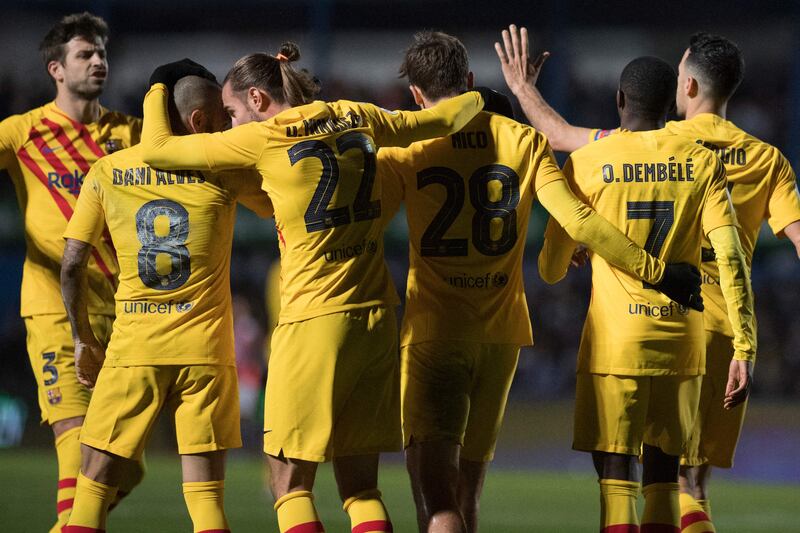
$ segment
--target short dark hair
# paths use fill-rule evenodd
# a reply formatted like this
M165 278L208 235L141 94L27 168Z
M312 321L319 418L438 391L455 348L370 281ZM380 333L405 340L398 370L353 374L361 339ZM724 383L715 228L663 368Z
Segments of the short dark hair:
M461 41L455 37L442 32L434 31L423 31L414 35L413 42L406 51L404 59L399 71L400 77L407 77L410 84L418 87L428 98L439 99L465 90L469 71L469 64L467 51Z
M624 95L626 107L635 115L651 119L663 118L673 107L677 86L677 77L673 68L659 57L645 56L634 59L625 66L620 77L620 90Z
M320 91L320 82L305 69L297 70L292 67L291 63L298 60L300 56L299 48L295 43L286 42L281 45L278 55L274 56L263 52L250 54L238 59L225 78L224 83L230 83L233 91L239 93L246 90L250 87L255 87L268 93L271 98L281 104L288 103L291 107L310 103Z
M88 12L66 15L50 29L40 44L39 49L46 67L52 61L64 62L66 54L66 43L75 37L81 37L92 43L98 38L105 44L108 39L109 28L103 19Z
M718 98L727 99L731 97L743 79L745 65L741 50L735 43L721 36L704 32L697 32L690 38L689 53L686 60L686 64L697 76L711 94Z

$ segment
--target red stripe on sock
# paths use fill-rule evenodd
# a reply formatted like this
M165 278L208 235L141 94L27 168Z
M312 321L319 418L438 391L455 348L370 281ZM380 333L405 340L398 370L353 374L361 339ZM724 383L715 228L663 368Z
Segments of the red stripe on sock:
M63 478L65 479L60 479L58 482L57 488L60 489L72 488L76 487L77 482L77 478Z
M634 524L615 524L608 526L604 527L601 531L601 533L640 533L639 526Z
M106 533L106 530L83 526L67 525L62 529L62 533Z
M680 533L680 528L670 524L665 524L650 523L646 524L642 524L640 529L640 533Z
M692 524L704 521L711 521L707 515L704 511L696 511L683 515L681 518L681 529L684 529L692 525Z
M315 521L301 524L294 526L288 529L285 533L324 533L324 528L321 522Z
M388 532L393 532L392 522L384 520L375 520L373 521L363 522L352 528L352 533Z
M62 500L57 502L57 513L59 514L66 510L71 509L73 506L74 501L73 497L68 499Z

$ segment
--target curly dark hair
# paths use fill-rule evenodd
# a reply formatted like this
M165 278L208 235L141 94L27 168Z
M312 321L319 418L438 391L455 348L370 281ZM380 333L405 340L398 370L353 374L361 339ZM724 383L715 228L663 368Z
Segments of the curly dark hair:
M467 50L458 38L445 33L436 31L423 31L414 35L414 40L405 53L404 59L399 71L400 77L407 77L410 84L418 87L426 97L434 100L462 92L466 89L467 78L469 73L469 66Z
M718 98L727 99L731 97L743 79L745 66L741 50L735 43L721 36L704 32L697 32L690 38L689 51L686 61L687 66L709 93Z
M75 37L81 37L92 43L99 38L104 45L108 41L109 28L103 19L88 12L66 15L50 29L40 44L39 49L46 67L52 61L64 62L66 53L66 43Z
M664 118L673 106L677 85L676 73L672 67L660 58L648 56L633 59L623 70L620 77L620 91L624 94L626 107L636 115L647 118L655 119Z

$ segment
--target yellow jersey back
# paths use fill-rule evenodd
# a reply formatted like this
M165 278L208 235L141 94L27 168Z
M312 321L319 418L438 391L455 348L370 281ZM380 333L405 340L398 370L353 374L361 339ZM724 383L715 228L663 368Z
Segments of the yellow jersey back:
M633 132L623 130L573 152L564 167L565 176L576 194L648 252L668 263L683 262L699 266L703 236L717 227L736 224L726 189L725 169L714 153L665 130ZM579 371L625 375L692 375L704 373L705 364L705 340L702 314L680 306L639 280L611 266L596 254L592 254L592 295L582 336L578 365Z
M186 364L234 364L233 328L230 289L230 255L237 200L265 217L273 212L268 197L261 189L261 179L256 173L232 172L215 174L196 171L161 171L143 164L140 147L136 146L99 160L88 174L74 214L63 236L98 245L105 221L116 248L120 267L119 286L116 292L116 318L107 352L107 366Z
M533 344L532 333L522 275L522 260L532 203L537 189L552 181L563 178L544 136L532 128L497 114L480 112L464 129L447 137L418 142L407 148L382 148L378 154L378 176L383 185L384 203L390 215L401 200L405 201L408 221L410 266L407 287L406 306L401 335L402 345L435 340L466 340L486 343Z

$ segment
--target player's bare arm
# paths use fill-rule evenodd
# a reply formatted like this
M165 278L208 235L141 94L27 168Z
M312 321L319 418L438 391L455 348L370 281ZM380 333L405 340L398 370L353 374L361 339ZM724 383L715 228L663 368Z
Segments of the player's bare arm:
M791 241L794 245L799 259L800 257L800 219L790 224L784 228L784 233Z
M66 239L65 249L62 260L61 278L62 296L71 326L75 345L75 359L78 381L85 386L93 388L105 357L105 351L95 337L90 324L87 303L88 296L87 277L87 268L93 245L74 239Z
M550 55L547 51L543 52L531 63L529 56L529 40L527 28L523 27L519 29L513 23L508 29L502 31L503 44L495 42L495 49L499 58L504 78L509 88L517 98L526 116L532 125L547 136L553 149L557 151L571 152L588 143L591 129L571 125L546 102L535 85L544 63Z

